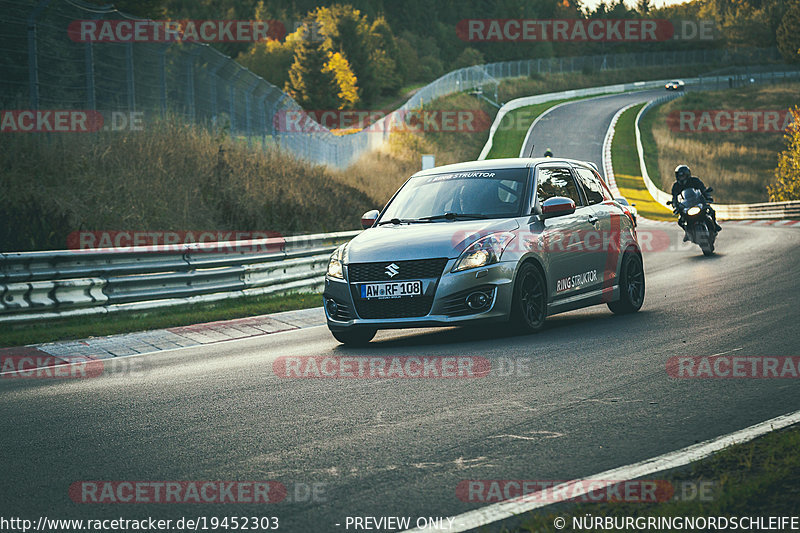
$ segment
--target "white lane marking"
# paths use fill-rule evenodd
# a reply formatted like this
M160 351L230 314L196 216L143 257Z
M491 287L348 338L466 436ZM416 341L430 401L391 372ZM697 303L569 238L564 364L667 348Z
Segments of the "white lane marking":
M510 434L506 434L496 435L488 437L494 439L499 438L503 438L523 440L529 440L538 441L544 439L548 439L559 438L565 436L565 434L556 432L544 431L535 431L530 433L535 436L526 436Z
M493 504L452 517L454 525L448 531L452 533L467 531L562 501L589 492L591 482L591 490L682 466L705 458L734 444L742 444L762 435L800 422L800 410L789 414L780 416L735 432L646 460L614 469L585 478L569 481L548 490L547 497L540 492ZM413 529L403 533L435 533L435 529L430 527L423 529Z
M737 348L722 352L708 356L709 357L714 357L719 356L737 351L739 351L743 349L743 347L738 347L740 348Z

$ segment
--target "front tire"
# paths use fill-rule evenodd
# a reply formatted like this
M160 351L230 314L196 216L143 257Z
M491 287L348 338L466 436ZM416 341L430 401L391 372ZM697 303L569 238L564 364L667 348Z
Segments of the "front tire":
M511 324L514 329L526 333L535 333L543 328L547 312L547 301L545 280L539 269L530 263L524 263L518 272L514 287L511 312Z
M373 339L377 332L377 330L373 328L358 328L354 327L346 330L331 330L331 333L337 341L345 345L354 346L363 346L369 343Z
M700 246L705 256L710 256L714 254L715 248L715 229L711 221L705 223L707 233L704 239L700 241Z
M626 314L638 311L643 305L645 290L645 280L642 259L638 253L629 250L624 253L621 267L620 286L620 299L616 301L607 303L609 308L614 314Z

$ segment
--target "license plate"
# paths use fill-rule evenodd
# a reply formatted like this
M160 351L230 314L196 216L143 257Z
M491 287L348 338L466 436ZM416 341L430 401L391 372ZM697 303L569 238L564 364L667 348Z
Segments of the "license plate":
M375 299L396 298L416 296L422 295L422 282L418 280L413 281L391 282L382 283L366 284L361 285L361 297L364 299Z

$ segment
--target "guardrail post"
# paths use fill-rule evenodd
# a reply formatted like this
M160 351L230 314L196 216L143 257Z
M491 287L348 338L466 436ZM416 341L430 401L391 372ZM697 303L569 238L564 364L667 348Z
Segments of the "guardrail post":
M241 75L247 69L240 68L233 76L230 81L229 92L229 101L230 123L230 131L232 136L234 132L236 127L235 113L236 111L235 96L235 86L236 82Z
M135 97L134 65L133 43L129 41L126 45L126 66L128 110L133 112L136 108Z
M96 110L95 76L94 67L94 62L93 43L90 38L85 44L84 49L84 55L86 75L87 108L91 110ZM96 14L92 17L96 20L100 17Z
M162 118L166 117L167 109L167 92L166 69L166 53L172 44L168 44L159 48L159 97L161 114Z
M219 64L211 68L209 72L210 86L211 113L212 121L212 125L216 128L218 117L218 108L217 103L218 95L217 86L220 79L218 75L218 72L226 63L224 56Z
M251 106L252 96L254 92L258 87L260 78L256 78L250 88L245 95L245 108L246 118L247 142L248 146L252 146L252 133Z
M266 107L265 102L268 95L264 94L259 101L259 115L260 119L261 141L262 149L266 149L266 136L267 126Z
M186 99L185 103L191 120L194 121L196 117L195 85L195 75L194 68L196 55L198 55L200 51L199 47L192 49L189 55L189 59L186 64L187 71L186 74L187 78L186 95Z
M41 0L37 6L30 14L27 21L28 43L29 92L30 105L32 109L39 109L39 88L38 65L37 30L36 19L41 12L47 7L52 0Z

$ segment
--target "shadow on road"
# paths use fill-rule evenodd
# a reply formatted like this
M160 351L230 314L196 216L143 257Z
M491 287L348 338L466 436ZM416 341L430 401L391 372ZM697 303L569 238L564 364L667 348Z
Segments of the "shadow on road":
M535 334L526 334L515 331L509 326L501 323L442 328L403 330L389 330L390 338L382 338L380 330L375 340L366 347L347 347L340 345L334 349L339 352L355 355L359 354L370 355L379 350L394 351L403 348L446 345L451 347L466 344L475 349L475 343L487 343L482 348L492 348L491 343L498 340L515 340L533 345L547 345L563 341L565 335L569 335L574 332L588 341L607 339L610 327L616 330L644 326L646 322L657 317L658 313L645 310L629 315L614 315L603 306L599 306L589 309L570 312L549 317L543 330Z

